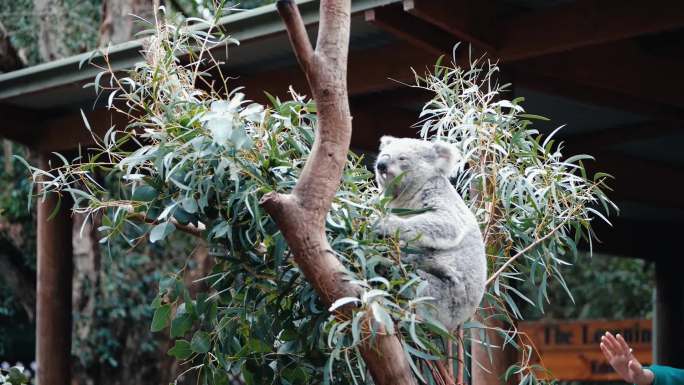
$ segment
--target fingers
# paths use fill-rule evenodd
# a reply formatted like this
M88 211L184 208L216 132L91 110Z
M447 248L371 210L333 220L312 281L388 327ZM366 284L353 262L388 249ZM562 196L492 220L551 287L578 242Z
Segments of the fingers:
M635 359L631 359L628 363L628 365L629 369L633 371L637 374L639 374L642 372L643 368L641 364Z
M617 334L616 338L618 343L621 347L622 349L625 353L629 352L631 355L632 350L629 346L624 339L622 335L618 334Z
M602 341L610 351L613 355L624 354L629 354L629 346L625 351L618 341L610 332L606 332L604 336L602 336Z
M606 333L605 335L601 337L601 343L607 350L611 355L612 356L619 354L619 350L618 348L619 346L610 333Z
M600 344L600 348L602 352L608 361L610 362L614 355L612 353L606 346L602 341Z

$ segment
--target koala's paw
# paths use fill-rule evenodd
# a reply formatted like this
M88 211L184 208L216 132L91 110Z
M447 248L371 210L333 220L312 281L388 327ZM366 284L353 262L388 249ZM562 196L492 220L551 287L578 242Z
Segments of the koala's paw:
M397 227L392 218L388 216L379 218L375 222L374 229L380 236L385 237L395 235Z

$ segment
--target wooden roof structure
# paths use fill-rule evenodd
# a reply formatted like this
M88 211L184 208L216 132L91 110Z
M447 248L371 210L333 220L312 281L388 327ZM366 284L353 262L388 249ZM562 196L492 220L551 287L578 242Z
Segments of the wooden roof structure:
M677 0L381 0L354 0L349 65L349 88L354 126L353 147L373 152L381 134L412 136L416 130L411 127L428 96L399 82L413 82L412 67L419 72L433 64L439 54L451 55L455 42L462 41L500 61L503 77L514 84L513 95L526 97L525 110L554 119L542 129L568 124L561 132L569 151L594 154L599 169L615 176L613 197L623 210L610 227L597 229L603 242L597 248L605 253L647 259L656 263L656 362L684 367L684 299L684 289L676 256L680 248L677 233L684 222L684 204L679 195L684 177L684 75L684 4ZM89 54L84 54L0 75L0 136L20 142L43 154L45 163L51 151L71 150L90 141L79 111L84 110L93 128L103 130L120 121L95 100L91 89L82 88L98 71L93 67L78 65ZM71 238L68 212L57 216L56 220L45 222L54 201L38 205L38 265L37 356L41 385L66 383L68 375L71 287ZM233 77L232 86L244 86L250 98L263 101L262 90L284 96L289 86L307 94L305 79L296 64L281 21L273 5L224 17L220 22L242 44L214 52L227 60L223 71ZM141 42L135 41L113 46L109 54L114 69L123 70L140 60ZM313 38L318 15L318 1L299 1L302 14Z

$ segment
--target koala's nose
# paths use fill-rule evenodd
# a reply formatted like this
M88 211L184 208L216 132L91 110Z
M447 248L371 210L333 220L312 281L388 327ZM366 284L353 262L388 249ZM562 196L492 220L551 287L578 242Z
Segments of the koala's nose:
M381 161L376 164L376 169L381 173L385 173L387 170L387 165L385 162Z

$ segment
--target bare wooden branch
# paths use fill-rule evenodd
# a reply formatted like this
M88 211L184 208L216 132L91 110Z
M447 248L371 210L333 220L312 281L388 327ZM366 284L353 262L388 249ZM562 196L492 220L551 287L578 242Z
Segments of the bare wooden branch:
M344 267L333 253L325 233L325 219L341 180L350 143L352 130L347 87L347 65L350 25L351 0L321 0L318 40L314 51L311 46L304 24L294 0L278 0L277 7L285 23L292 47L306 77L318 110L318 127L312 150L294 189L290 194L270 193L263 197L261 203L277 224L292 251L294 259L304 275L325 303L329 305L338 298L359 295L361 288L345 279ZM373 338L368 338L359 349L376 385L415 385L415 379L407 362L400 341L396 335L377 335ZM341 309L349 314L350 309Z
M306 68L310 65L314 52L296 3L292 0L278 1L277 6L278 11L285 24L291 44L297 59L301 67ZM309 72L307 69L305 73Z
M170 219L170 221L178 230L202 239L202 230L197 227L189 225L184 225L180 223L174 219ZM158 224L162 222L155 220L147 217L142 213L132 213L128 215L128 218L149 224Z

